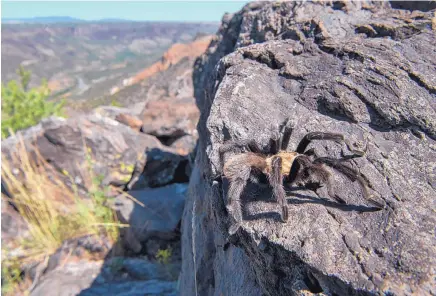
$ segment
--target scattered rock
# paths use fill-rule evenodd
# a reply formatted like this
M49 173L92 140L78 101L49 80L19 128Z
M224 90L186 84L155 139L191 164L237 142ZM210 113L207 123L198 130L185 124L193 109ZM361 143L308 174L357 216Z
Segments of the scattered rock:
M164 142L169 139L178 138L188 134L193 135L195 130L199 115L198 109L194 103L190 103L166 101L152 101L147 104L140 117L143 121L142 132L159 137Z
M436 64L435 51L436 37L430 26L434 11L414 17L412 12L391 9L388 2L308 2L250 3L235 15L225 17L217 37L204 56L197 60L194 80L196 99L201 112L199 124L199 145L182 222L183 261L181 280L181 295L343 295L408 294L431 295L434 291L436 258L434 228L436 222L434 213L436 141L436 86L434 82ZM361 212L367 203L359 193L358 186L335 174L335 192L349 203L342 207L333 201L324 199L323 189L316 193L306 190L289 192L289 221L285 224L278 219L279 207L271 199L271 190L253 194L249 186L243 195L244 223L235 236L228 237L228 214L224 202L227 191L219 163L218 148L228 139L254 139L262 147L266 147L277 126L287 118L292 118L295 126L289 147L294 150L302 136L311 131L326 131L342 133L360 148L367 142L367 155L350 162L369 182L372 194L386 202L386 209L376 212ZM339 157L348 150L338 144L319 141L312 145L319 155Z
M162 146L155 137L138 133L114 120L96 115L92 115L62 120L51 117L40 122L41 128L38 132L25 138L28 145L33 144L37 149L42 157L55 167L58 171L68 175L68 180L72 179L80 186L87 188L90 181L90 166L94 169L95 174L104 176L103 184L120 186L128 184L134 175L138 175L142 172L146 160L144 152L146 148L157 148ZM9 143L16 144L14 139L7 139L8 143L2 147L2 153L7 155L13 152L15 147Z
M183 155L187 155L193 152L195 148L197 141L197 137L195 136L189 135L185 135L171 143L170 147L174 148L179 154Z
M124 107L108 106L100 106L94 109L92 113L97 114L103 117L108 117L112 119L114 119L120 114L127 114L133 116L138 116L142 113L141 112L145 106L145 103L138 103L128 108Z
M156 137L133 131L132 129L118 122L107 117L102 117L96 113L88 116L82 116L65 120L52 117L44 120L35 128L23 132L25 142L31 152L33 145L37 148L43 158L56 168L60 172L67 174L66 181L73 180L80 186L87 188L90 181L90 174L89 167L93 167L95 174L104 176L103 185L128 186L128 188L139 189L145 187L162 186L172 182L187 182L189 178L189 161L185 151L163 146ZM17 140L14 136L4 140L2 147L2 153L9 155L14 152Z

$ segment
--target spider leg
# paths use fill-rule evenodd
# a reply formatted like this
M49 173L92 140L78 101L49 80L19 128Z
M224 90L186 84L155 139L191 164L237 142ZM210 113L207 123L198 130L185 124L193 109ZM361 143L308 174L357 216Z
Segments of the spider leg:
M300 142L297 148L296 152L303 154L305 151L308 145L314 140L328 140L337 142L341 142L345 140L344 136L341 134L332 133L320 132L311 132L307 134L306 134Z
M251 167L249 166L242 166L239 171L238 176L233 179L229 180L230 182L228 193L227 205L226 207L230 214L234 216L235 222L231 224L229 230L229 234L231 235L235 234L240 227L242 223L242 217L241 196L246 185L250 177Z
M281 207L282 211L281 216L282 222L286 222L289 216L287 204L286 199L286 194L282 184L283 182L283 178L281 173L282 169L282 161L281 157L274 157L272 160L272 170L269 179L271 185L273 189L273 192L276 197L278 202Z
M286 150L287 147L289 143L290 137L292 133L292 127L293 129L292 123L290 118L289 118L283 122L279 127L279 131L276 137L271 138L270 141L270 149L269 153L273 154L277 154L280 150Z
M291 183L296 183L301 182L307 187L307 183L312 183L319 182L326 185L329 196L335 199L341 203L345 203L345 201L337 195L334 192L332 185L330 172L320 163L313 163L310 158L306 155L300 155L294 161L296 165L297 169L291 170L291 174L289 179Z
M283 123L280 132L280 136L278 144L279 149L284 150L286 150L288 146L293 129L292 123L290 118Z
M335 159L327 157L320 157L316 159L315 158L314 163L323 163L333 168L341 173L353 182L357 181L362 189L362 193L365 199L366 199L376 206L380 208L384 208L384 205L373 199L371 197L368 192L368 185L366 181L357 170L347 166L342 163L344 161L350 159L350 158Z
M312 148L307 150L303 153L305 154L303 155L312 156L318 157L316 153L314 148Z

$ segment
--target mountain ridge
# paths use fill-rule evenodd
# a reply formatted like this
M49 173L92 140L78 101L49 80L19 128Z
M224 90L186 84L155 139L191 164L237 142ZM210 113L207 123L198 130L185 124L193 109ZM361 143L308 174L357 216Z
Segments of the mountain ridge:
M218 26L219 22L207 21L189 22L191 21L160 21L162 22L143 20L136 20L117 18L109 18L95 19L89 20L67 16L41 16L43 17L20 18L1 18L1 23L4 24L35 24L33 23L42 24L76 23L131 23L129 22L136 23L184 23L215 24Z

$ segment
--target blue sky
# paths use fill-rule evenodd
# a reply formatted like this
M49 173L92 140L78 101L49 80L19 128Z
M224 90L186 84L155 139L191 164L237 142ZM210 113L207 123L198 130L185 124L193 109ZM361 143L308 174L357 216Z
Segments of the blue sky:
M225 12L236 12L245 5L248 1L54 1L1 1L1 10L2 18L26 18L48 16L68 16L88 20L93 20L105 18L118 18L132 20L165 21L220 21Z

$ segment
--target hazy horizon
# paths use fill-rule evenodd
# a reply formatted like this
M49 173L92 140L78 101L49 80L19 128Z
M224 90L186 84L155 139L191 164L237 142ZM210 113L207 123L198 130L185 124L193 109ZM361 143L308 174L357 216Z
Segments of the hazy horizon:
M154 1L145 1L141 2L127 1L58 1L54 2L44 1L2 1L1 6L1 16L2 20L43 18L67 17L87 21L97 21L107 19L117 19L129 21L157 21L180 22L219 22L225 12L234 13L241 9L248 1Z

